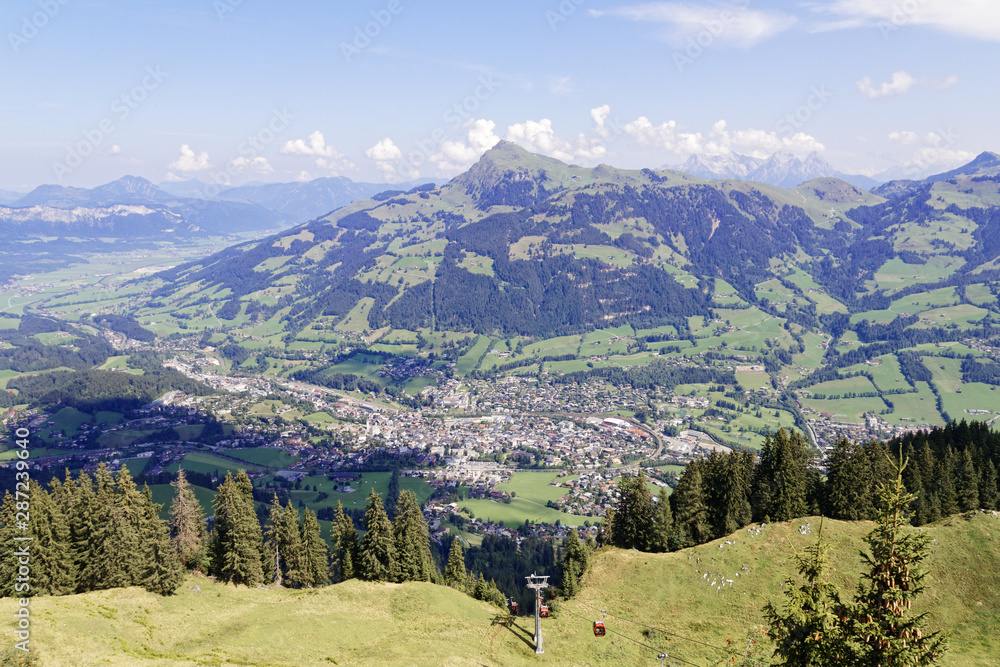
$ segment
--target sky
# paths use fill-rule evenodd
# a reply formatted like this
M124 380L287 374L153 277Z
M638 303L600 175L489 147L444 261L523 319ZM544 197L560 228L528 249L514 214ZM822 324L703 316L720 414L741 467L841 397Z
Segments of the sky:
M370 1L337 2L241 0L5 0L0 7L0 188L25 192L43 183L90 188L130 174L159 182L193 179L222 185L346 176L356 181L395 182L424 177L442 181L464 171L500 138L583 167L604 163L624 168L675 166L692 154L744 153L763 157L779 149L803 157L814 150L843 172L873 175L893 167L902 175L933 173L965 162L984 150L1000 150L995 108L1000 37L1000 4L994 0L875 0L620 2L610 0Z

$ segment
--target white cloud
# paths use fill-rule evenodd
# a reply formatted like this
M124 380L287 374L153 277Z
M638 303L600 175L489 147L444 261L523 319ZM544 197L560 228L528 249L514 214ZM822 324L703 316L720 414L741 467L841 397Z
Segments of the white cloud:
M573 162L577 160L594 161L604 156L607 151L600 138L588 138L582 132L573 139L565 139L556 135L550 119L542 119L538 121L530 120L508 126L505 139L518 144L530 152L543 154L565 162ZM602 111L598 107L598 118Z
M111 155L119 155L122 151L122 150L120 146L121 145L115 144L109 148L108 153Z
M400 162L403 156L401 151L388 136L365 151L365 155L369 158L376 161L377 168L382 171L385 177L391 180L397 178L400 174Z
M590 10L592 16L611 16L645 23L664 24L668 27L662 36L665 41L677 47L685 46L692 40L702 41L711 37L712 43L742 48L751 47L791 28L798 20L793 16L779 12L749 9L732 5L707 6L677 2L650 2L604 10ZM699 37L704 33L708 38Z
M242 156L234 159L230 163L230 170L236 173L252 172L263 175L272 173L274 170L265 157L260 156L250 159Z
M891 80L876 86L871 78L867 76L858 81L856 85L858 90L872 100L879 99L888 99L905 93L919 81L903 69L893 73Z
M909 26L922 26L962 36L988 41L1000 41L1000 4L992 0L911 0L904 2L897 0L834 0L812 4L814 11L837 18L832 23L821 26L820 29L837 29L863 27L877 27L887 36L896 30Z
M203 171L210 168L208 152L203 151L197 154L186 144L180 146L180 154L176 161L169 164L169 168L184 172L190 172Z
M610 114L610 105L605 104L598 107L591 109L590 114L594 124L593 130L597 135L606 139L611 138L612 134L606 123L607 119Z
M326 144L322 131L316 130L308 136L306 140L301 139L289 140L282 147L280 153L288 155L316 156L315 162L316 166L330 171L336 174L344 171L356 169L356 165L348 159L334 147Z
M734 151L761 157L765 157L778 150L793 152L808 152L825 150L825 146L810 135L800 132L787 136L779 136L776 132L752 128L730 131L725 120L715 122L707 134L696 131L681 131L676 121L671 120L655 125L645 116L640 117L625 125L623 129L638 145L656 147L666 152L683 156L694 154L724 155Z
M887 99L901 95L909 91L913 86L918 85L937 90L944 90L958 83L959 79L956 75L951 75L943 80L928 78L917 79L903 69L893 73L890 81L876 85L871 78L866 76L859 80L856 85L858 90L872 100Z
M441 141L438 152L429 157L441 174L449 174L461 171L469 167L500 140L494 132L495 125L493 121L485 119L470 119L463 124L462 129L466 131L466 135L464 139L456 141Z
M898 143L904 145L914 145L920 140L917 134L911 131L895 131L888 134L888 140L892 143Z

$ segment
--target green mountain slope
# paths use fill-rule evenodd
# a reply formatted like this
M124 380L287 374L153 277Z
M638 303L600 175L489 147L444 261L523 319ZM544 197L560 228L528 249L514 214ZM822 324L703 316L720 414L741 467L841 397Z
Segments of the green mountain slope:
M760 609L766 599L780 601L783 579L794 571L787 555L815 541L819 519L807 518L788 523L754 527L695 548L663 555L611 549L596 556L578 597L554 606L554 617L543 621L545 656L534 655L532 617L521 617L510 624L498 623L497 610L450 589L424 584L389 585L351 582L313 591L238 589L198 577L189 578L178 595L163 599L134 588L32 601L32 640L46 665L528 665L654 664L658 651L697 665L720 664L746 650L747 631L762 624ZM1000 632L1000 515L990 513L956 518L926 528L932 539L928 588L914 611L930 611L930 627L945 629L952 644L941 665L950 666L995 664L996 638ZM830 578L849 595L862 569L858 551L871 524L825 520L824 537L832 547ZM594 638L592 623L604 609L608 636ZM10 614L15 601L0 600L0 612Z

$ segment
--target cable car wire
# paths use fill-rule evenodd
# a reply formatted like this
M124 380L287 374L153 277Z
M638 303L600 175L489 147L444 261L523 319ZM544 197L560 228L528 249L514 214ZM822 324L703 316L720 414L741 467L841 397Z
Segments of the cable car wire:
M607 611L606 614L641 627L653 629L657 630L667 635L672 636L710 648L728 653L732 652L731 647L724 647L711 644L684 636L677 633L665 630L661 628L644 623L640 623L616 614Z
M657 654L662 653L661 649L652 646L637 640L619 632L606 627L606 632L614 634L634 643L657 653ZM682 663L696 667L701 667L697 664L676 656L667 654L669 658L676 660ZM576 612L570 611L567 609L562 609L561 612L566 612L577 616L581 618L587 619L588 617Z

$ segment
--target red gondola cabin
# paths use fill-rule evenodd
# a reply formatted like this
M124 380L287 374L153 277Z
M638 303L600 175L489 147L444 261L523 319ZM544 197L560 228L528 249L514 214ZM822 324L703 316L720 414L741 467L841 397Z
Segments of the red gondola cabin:
M593 627L594 635L598 637L602 637L606 635L606 629L604 623L601 621L595 621Z
M546 605L542 605L539 610L539 617L544 618L548 618L549 616L549 607Z

